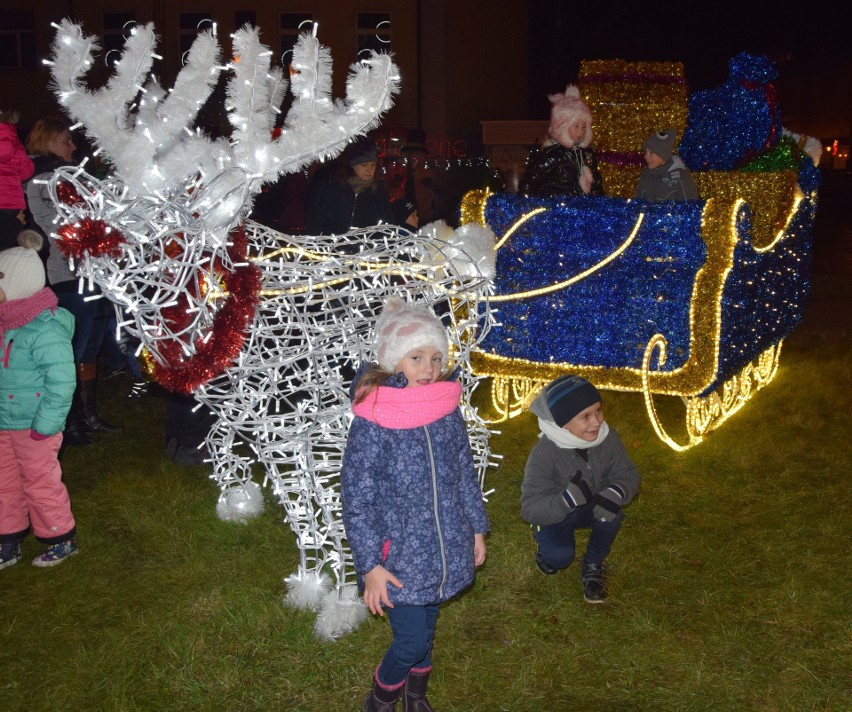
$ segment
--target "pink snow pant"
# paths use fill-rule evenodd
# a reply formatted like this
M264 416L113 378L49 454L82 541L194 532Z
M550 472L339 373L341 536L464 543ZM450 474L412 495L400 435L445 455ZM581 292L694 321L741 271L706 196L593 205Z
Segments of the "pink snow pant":
M63 541L75 527L75 522L71 509L68 492L61 479L62 474L58 456L63 437L61 432L42 440L33 440L30 436L31 430L0 430L0 536L8 541L11 535L20 534L22 539L31 526L34 534L38 539L48 544Z

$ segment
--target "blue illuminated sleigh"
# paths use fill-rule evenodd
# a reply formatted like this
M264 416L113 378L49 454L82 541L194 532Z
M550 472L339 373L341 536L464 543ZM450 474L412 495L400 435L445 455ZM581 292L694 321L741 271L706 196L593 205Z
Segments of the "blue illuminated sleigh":
M492 378L493 401L503 419L521 413L543 384L563 373L583 374L602 389L644 392L648 413L659 436L676 450L694 445L740 407L775 375L783 339L800 323L809 286L808 275L817 192L803 193L797 170L758 173L710 172L694 174L701 194L710 198L682 203L648 203L616 197L555 199L539 199L510 194L468 193L462 204L462 221L486 223L498 237L494 304L497 322L471 361L476 373ZM653 405L652 394L680 395L686 400L688 445L678 445L663 429Z
M521 413L545 382L565 373L583 374L600 388L643 393L649 416L659 437L676 450L695 445L738 409L776 374L782 341L801 321L809 285L808 278L818 185L819 141L784 130L774 84L778 70L769 58L742 53L729 60L729 77L718 87L688 95L683 65L677 62L583 61L580 70L580 90L594 117L594 137L607 197L540 199L508 194L468 193L461 205L461 221L485 224L498 236L494 300L497 322L471 360L475 372L492 378L493 402L501 420ZM678 151L693 175L702 199L688 202L645 203L630 199L644 164L639 149L647 134L671 126L682 139ZM686 404L687 443L681 446L665 432L654 406L653 394L680 395Z

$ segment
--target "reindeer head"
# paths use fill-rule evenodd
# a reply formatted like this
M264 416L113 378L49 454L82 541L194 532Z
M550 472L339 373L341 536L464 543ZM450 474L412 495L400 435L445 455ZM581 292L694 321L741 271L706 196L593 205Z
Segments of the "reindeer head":
M130 37L107 85L91 91L82 83L98 44L66 19L58 25L50 65L57 98L67 112L110 159L114 173L102 181L86 173L83 167L58 170L51 182L51 193L63 224L57 231L60 248L80 266L80 274L96 282L129 316L123 326L142 339L156 363L174 377L171 387L188 391L188 382L177 375L188 360L202 358L218 327L227 322L230 336L246 327L256 303L260 280L256 270L245 262L246 247L240 226L262 184L318 160L336 155L352 140L376 125L398 90L398 71L388 55L375 55L350 67L346 101L334 102L330 96L331 55L310 33L301 36L295 48L290 83L294 101L275 140L272 135L288 83L280 68L270 68L271 51L260 43L257 30L245 27L233 35L233 59L223 68L217 38L208 32L198 36L170 92L165 92L149 74L156 58L153 25L138 27ZM224 69L229 72L226 109L233 130L229 139L212 139L193 124Z

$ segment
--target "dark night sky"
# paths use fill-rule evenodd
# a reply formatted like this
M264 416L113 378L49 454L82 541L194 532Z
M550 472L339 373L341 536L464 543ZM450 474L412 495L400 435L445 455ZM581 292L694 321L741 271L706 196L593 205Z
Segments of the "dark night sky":
M567 83L576 81L580 61L584 59L609 59L683 61L690 92L722 84L728 73L728 60L743 51L765 55L775 60L782 77L827 72L839 64L852 65L852 13L849 3L818 0L797 5L792 11L783 11L778 4L705 0L700 3L674 3L594 1L581 3L556 0L531 0L531 63L534 79L530 94L533 112L544 117L549 109L546 93L562 91Z

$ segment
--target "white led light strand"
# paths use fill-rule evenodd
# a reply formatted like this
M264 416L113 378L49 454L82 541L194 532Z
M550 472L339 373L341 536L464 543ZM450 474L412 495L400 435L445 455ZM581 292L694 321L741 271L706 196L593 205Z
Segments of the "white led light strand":
M352 629L367 613L356 592L356 577L342 522L338 477L350 419L349 383L357 363L371 358L372 328L387 296L394 294L435 307L449 329L453 362L461 367L462 403L481 486L492 460L488 445L490 432L470 400L480 380L470 375L470 355L493 324L488 300L494 268L494 235L487 229L468 225L455 231L438 222L415 235L392 226L378 226L334 237L287 236L244 218L260 185L323 156L332 156L375 124L398 88L398 71L387 56L377 55L352 67L345 104L329 100L331 57L312 35L304 34L294 50L293 105L278 139L272 140L273 120L285 83L252 29L236 32L228 96L233 137L214 141L190 128L215 79L219 53L215 35L203 32L193 46L173 90L167 94L152 87L133 116L128 109L148 73L154 43L153 26L137 27L122 55L121 70L105 89L91 93L81 83L95 45L67 20L58 26L52 67L60 101L113 160L114 174L100 181L78 167L59 169L49 185L59 216L60 244L72 255L81 278L95 282L125 312L118 321L143 344L143 359L152 371L176 379L216 416L206 442L221 495L215 511L225 520L244 521L263 509L263 494L255 479L261 475L281 504L299 550L299 567L286 578L288 603L317 611L316 635L330 640Z

